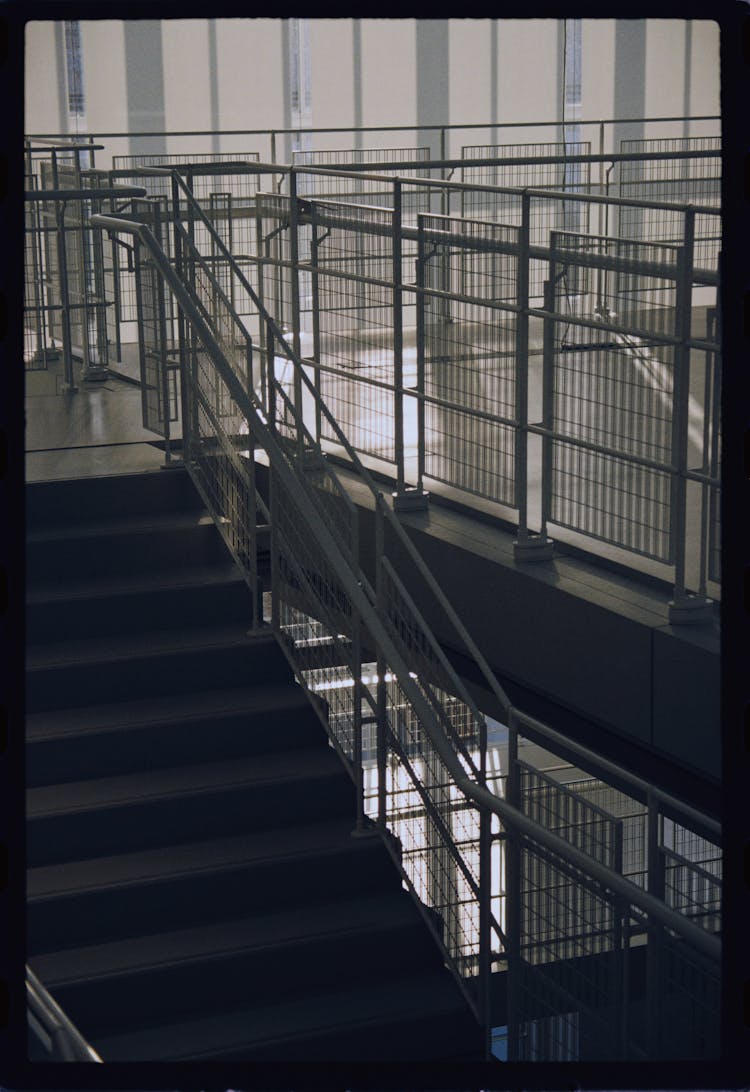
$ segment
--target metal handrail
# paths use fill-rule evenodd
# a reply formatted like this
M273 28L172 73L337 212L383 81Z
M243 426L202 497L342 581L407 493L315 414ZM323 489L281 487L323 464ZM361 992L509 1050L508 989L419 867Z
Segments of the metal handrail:
M559 119L539 121L500 122L496 121L461 123L371 126L314 127L306 126L266 129L178 130L167 130L100 132L89 134L92 139L179 136L293 135L302 132L311 134L332 133L399 132L427 132L472 129L499 129L557 127L561 124ZM684 121L698 122L703 121L721 121L721 115L682 115L676 116L601 118L576 120L577 125L588 126L643 123L651 121L661 123ZM54 133L28 134L26 140L41 140L47 138L63 138L66 134ZM72 139L78 139L71 133Z
M26 993L29 1012L38 1026L35 1030L36 1035L44 1034L49 1038L51 1047L66 1061L92 1062L101 1063L102 1059L96 1051L87 1041L58 1003L41 983L31 968L27 965L25 974L26 978Z
M332 533L324 525L288 463L271 428L265 423L256 398L250 395L234 371L193 300L190 290L181 280L146 224L97 214L90 219L93 226L134 235L144 244L154 263L175 296L187 319L195 328L229 392L245 416L252 435L266 451L273 468L290 493L315 538L341 580L352 603L383 652L437 752L457 787L476 806L498 816L509 826L594 879L597 883L644 911L662 925L683 937L689 944L716 962L721 956L721 939L699 927L629 880L591 858L467 776L450 741L436 723L433 712L414 681L375 604L373 591L361 572L355 572ZM428 581L470 651L476 647L414 547L363 467L363 477L375 494L377 504ZM316 392L305 375L303 363L285 341L278 326L248 286L262 319L267 323L314 396ZM493 693L512 717L515 709L478 650L475 659ZM323 402L320 409L328 413Z

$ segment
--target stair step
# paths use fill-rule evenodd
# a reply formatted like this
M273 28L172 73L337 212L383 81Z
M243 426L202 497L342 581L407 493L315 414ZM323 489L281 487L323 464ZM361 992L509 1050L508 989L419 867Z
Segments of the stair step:
M184 469L174 469L169 471L151 470L128 474L102 475L94 477L27 483L25 504L27 526L32 529L70 525L80 521L93 512L103 516L121 516L126 513L137 514L194 511L203 507L192 482Z
M303 689L294 683L270 683L251 686L212 690L31 714L27 719L27 785L32 786L133 772L143 769L202 761L305 746L326 736Z
M319 748L255 755L214 762L142 771L136 773L32 788L27 792L27 858L32 865L173 844L206 836L218 836L241 830L263 829L354 812L354 786L331 748Z
M29 953L37 953L109 939L221 920L229 907L238 915L260 913L267 905L268 893L273 891L277 908L314 904L356 890L359 894L400 888L398 877L379 837L352 838L352 818L346 817L226 836L131 852L29 868L27 882Z
M105 1061L189 1060L346 1061L420 1061L449 1056L453 1050L465 1051L468 1038L479 1046L479 1033L454 982L445 974L426 974L383 982L363 983L359 986L286 1002L223 1012L213 1011L212 1015L93 1039L93 1044Z
M75 1023L90 1037L120 1030L137 1011L139 1024L251 1004L262 995L266 1001L355 984L358 980L377 981L385 976L441 967L437 949L427 934L415 906L404 890L388 894L345 899L316 906L298 906L277 912L77 948L35 957L31 966Z
M212 519L204 512L174 512L168 516L138 516L97 521L65 528L56 528L33 531L26 536L26 572L29 583L65 579L82 573L92 577L121 574L132 574L161 569L171 570L177 567L227 562L226 547Z
M30 713L117 700L220 688L257 679L280 681L292 679L291 671L272 635L266 629L249 635L244 621L225 624L111 635L98 638L32 646L27 653L27 709Z
M225 562L211 566L178 567L172 570L124 575L119 573L80 580L57 580L34 585L27 595L26 614L26 635L29 643L70 641L84 637L112 635L185 626L194 627L220 618L226 622L243 620L250 626L252 615L252 595L234 564Z

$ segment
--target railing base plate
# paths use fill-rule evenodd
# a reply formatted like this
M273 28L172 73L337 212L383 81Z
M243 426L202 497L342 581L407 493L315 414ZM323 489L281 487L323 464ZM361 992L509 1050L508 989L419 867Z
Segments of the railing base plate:
M545 536L537 535L529 535L514 541L513 546L515 561L540 561L554 559L554 542Z
M394 511L399 512L406 512L426 510L429 506L429 492L424 491L417 488L408 488L403 491L392 493Z
M703 624L714 620L714 601L698 596L682 596L669 602L668 618L670 625L697 624Z

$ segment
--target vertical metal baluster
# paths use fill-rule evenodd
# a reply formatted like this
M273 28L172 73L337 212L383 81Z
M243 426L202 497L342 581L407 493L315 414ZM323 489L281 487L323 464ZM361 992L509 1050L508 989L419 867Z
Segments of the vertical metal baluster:
M708 620L711 616L711 605L704 598L689 595L686 585L687 515L687 475L689 459L690 342L691 332L695 210L690 207L685 210L683 244L678 252L675 313L675 332L680 341L675 349L672 444L672 524L675 576L674 598L669 605L669 620L671 624Z
M394 390L394 434L397 475L397 494L403 494L405 490L404 444L403 346L402 273L402 242L401 229L402 195L401 184L397 179L393 184L392 236L392 283L393 346Z
M650 919L648 923L648 939L646 957L646 977L648 1036L648 1058L658 1059L661 1048L662 975L661 970L663 929L657 921ZM660 817L656 800L652 792L648 792L647 801L647 825L648 853L647 864L648 872L647 891L662 902L664 898L664 861L661 849L660 826Z
M418 460L417 479L417 490L420 494L424 491L425 449L425 317L424 311L426 302L424 293L425 281L425 214L418 214L417 219L416 305L417 395L417 456Z
M508 1061L520 1061L520 1032L521 950L522 906L521 899L521 847L517 830L508 827L506 831L506 922L508 991L507 996ZM508 769L506 788L508 802L517 808L521 806L518 759L518 725L515 710L510 709L508 729Z
M378 643L377 650L377 688L376 692L377 706L377 718L376 733L378 802L377 813L377 822L384 831L387 824L387 798L386 783L389 737L386 681L385 677L387 665L381 647ZM384 503L381 493L376 497L375 520L375 568L377 609L382 618L385 614L385 610L382 562L384 555L384 517L382 507Z

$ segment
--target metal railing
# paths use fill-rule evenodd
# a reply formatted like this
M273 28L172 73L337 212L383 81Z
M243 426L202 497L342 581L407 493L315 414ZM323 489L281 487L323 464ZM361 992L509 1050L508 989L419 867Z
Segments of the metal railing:
M31 969L27 965L25 976L30 1045L32 1057L41 1051L41 1060L52 1061L95 1062L99 1063L103 1060L85 1039Z
M113 146L128 149L135 140L142 149L147 141L153 141L154 154L159 154L167 141L173 154L188 157L193 153L211 153L249 149L273 164L288 162L293 140L301 147L304 138L309 138L313 144L321 141L325 151L336 147L345 154L359 143L378 150L407 142L430 146L432 159L458 158L464 145L485 145L556 142L564 138L566 125L558 118L542 121L500 122L493 121L428 125L408 124L385 126L369 126L212 130L111 131L89 134L84 139L80 135L47 133L31 134L26 138L29 145L43 147L45 141L98 142L107 141ZM633 136L635 127L647 127L651 135L658 131L667 139L690 134L691 139L715 135L722 121L719 115L676 116L591 119L575 120L578 140L587 141L599 155L619 151L622 132L627 131Z
M313 370L319 391L357 451L393 480L410 504L429 493L483 510L518 528L518 557L549 558L552 538L674 585L668 617L673 624L711 618L711 601L719 598L719 419L720 343L717 321L719 209L695 199L718 200L719 138L706 136L619 143L620 151L572 154L593 144L534 144L462 146L461 160L425 161L425 147L306 152L297 158L327 163L342 156L347 170L257 163L249 151L241 163L198 155L178 167L215 231L193 224L194 243L222 282L235 311L247 300L216 245L217 234ZM112 253L112 304L97 311L113 318L116 352L137 318L134 270L117 246ZM104 176L112 187L131 180L163 198L162 219L169 217L169 177L148 165L121 167ZM260 344L265 334L251 309L241 316ZM318 420L313 432L331 451L337 445ZM433 177L460 169L463 183ZM563 192L538 188L556 179L567 186ZM272 192L256 194L261 177L271 183ZM690 207L654 197L690 199ZM494 183L526 180L522 189ZM31 274L26 281L33 296L38 281ZM32 300L26 314L40 321ZM168 163L175 155L144 158Z
M238 287L252 303L262 337L257 344L183 222L186 210L212 237L216 252L230 266L232 256L181 178L173 175L174 264L145 223L95 215L93 226L133 237L140 276L166 318L168 296L175 301L175 326L160 320L154 358L165 371L176 355L180 362L182 438L185 463L254 593L254 625L263 619L255 556L256 519L270 524L272 571L268 618L358 787L357 830L367 832L372 814L468 1000L489 1034L490 1020L489 978L495 969L507 969L511 1056L519 1057L533 1022L548 1017L542 1001L552 973L578 974L580 988L557 984L556 1006L573 997L585 1024L597 1006L583 994L611 963L606 993L625 1015L638 1007L623 969L633 955L633 937L647 929L646 953L655 996L667 1004L675 983L664 971L674 950L690 969L695 987L707 997L713 1049L717 1027L720 948L714 915L694 914L696 881L673 868L670 876L691 898L668 901L664 899L662 828L668 818L718 841L718 825L662 793L655 793L618 771L618 780L645 804L645 881L641 886L624 875L621 855L603 859L573 832L585 815L602 812L595 804L578 805L579 819L561 824L550 810L530 812L517 749L526 734L555 749L556 733L514 709L308 374L310 366L238 268L231 270ZM506 774L498 777L488 764L487 725L422 618L419 603L444 616L454 636L453 646L467 656L503 711L509 727ZM544 954L545 930L532 889L551 897L564 873L571 895L569 907L580 907L583 894L603 908L597 922L565 920L564 935L578 937L583 950L572 953L560 946ZM368 491L374 516L374 563L369 577L359 565L362 512L353 505L317 439L323 428L346 454ZM660 1056L665 1039L643 1040L622 1018L613 1057ZM269 493L266 499L256 480L256 455L268 463ZM617 845L622 818L606 816L600 817ZM576 745L568 745L587 766L592 756ZM686 1025L682 1045L689 1054L695 1045ZM581 959L595 967L581 978ZM363 663L375 663L374 674L364 674ZM396 829L399 845L385 832ZM570 801L572 789L556 795Z

